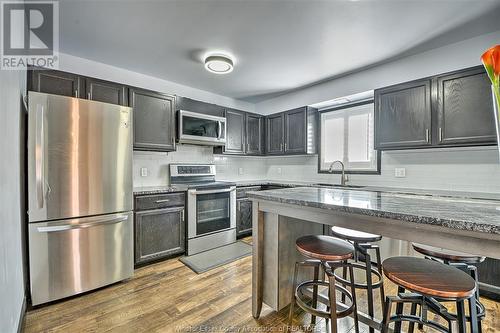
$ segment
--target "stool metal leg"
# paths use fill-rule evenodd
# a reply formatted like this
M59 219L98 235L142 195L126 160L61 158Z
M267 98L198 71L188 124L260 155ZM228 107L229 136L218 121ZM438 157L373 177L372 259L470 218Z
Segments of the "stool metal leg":
M345 281L347 278L347 272L348 268L347 265L343 267L342 272L342 277ZM344 303L345 303L346 297L343 293L341 296L341 302ZM344 264L347 264L347 261L345 261ZM353 281L352 279L351 282Z
M375 248L377 263L377 267L382 279L383 279L384 276L382 266L380 251L380 249L377 245ZM385 294L384 285L382 281L382 284L379 289L380 289L381 303L382 309L382 313L384 313L385 301Z
M477 308L475 295L468 299L469 309L471 331L472 333L476 333L479 331L478 327L478 323Z
M289 321L288 330L293 324L293 317L295 302L296 302L295 297L296 288L298 271L299 267L299 262L296 262L295 265L294 273L292 283L292 290L290 306L289 313Z
M353 306L354 310L353 315L355 331L355 333L359 333L359 324L357 308L357 303L355 287L354 273L354 269L352 265L350 266L349 267L350 278L351 284L351 291L353 302Z
M329 282L329 291L330 307L331 333L337 333L337 315L336 296L335 277L332 272L332 274L328 274Z
M387 333L389 330L389 322L391 314L392 302L390 297L386 297L384 306L384 310L382 326L381 333Z
M403 305L405 305L401 302L398 302L396 306L396 315L401 315L403 312ZM402 325L401 321L397 321L395 324L394 331L396 333L400 333L401 331L401 325ZM398 295L404 293L405 291L404 287L398 286Z
M417 305L417 303L412 303L410 313L412 316L416 315ZM414 322L410 322L409 325L408 329L408 333L413 333L414 331Z
M476 283L476 292L475 299L476 297L476 302L480 302L479 279L478 281L477 267L473 266L474 265L469 265L469 270L470 274L474 279ZM482 331L482 327L481 318L478 318L478 333L481 333ZM476 308L476 314L477 312L477 306ZM470 305L470 301L469 299L469 303Z
M365 258L366 272L367 293L368 305L368 314L373 320L374 316L374 308L373 295L372 280L372 276L371 257L367 250L363 254ZM370 333L374 333L375 332L374 328L370 327L369 330Z
M457 304L457 316L458 328L460 333L466 333L466 317L465 312L464 301L462 300L458 301L457 300L456 306Z
M313 286L313 291L312 304L313 308L316 308L317 306L318 292L318 286L316 285ZM314 280L317 281L319 280L319 272L320 266L319 264L316 266L314 266ZM314 325L316 322L316 316L312 315L311 318L311 325Z

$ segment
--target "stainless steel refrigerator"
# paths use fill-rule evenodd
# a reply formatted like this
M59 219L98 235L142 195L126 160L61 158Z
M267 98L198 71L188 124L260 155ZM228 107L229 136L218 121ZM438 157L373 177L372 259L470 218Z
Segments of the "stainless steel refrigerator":
M132 108L87 100L40 93L29 91L28 96L28 183L29 257L31 297L33 306L87 291L131 277L133 273L133 249L132 132Z

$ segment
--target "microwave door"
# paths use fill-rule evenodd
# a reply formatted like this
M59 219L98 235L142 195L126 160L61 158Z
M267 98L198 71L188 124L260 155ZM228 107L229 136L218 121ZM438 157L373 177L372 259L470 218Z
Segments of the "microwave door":
M179 134L180 132L179 141L182 143L191 143L210 144L219 145L225 143L225 118L201 114L194 113L187 111L180 111L179 124Z

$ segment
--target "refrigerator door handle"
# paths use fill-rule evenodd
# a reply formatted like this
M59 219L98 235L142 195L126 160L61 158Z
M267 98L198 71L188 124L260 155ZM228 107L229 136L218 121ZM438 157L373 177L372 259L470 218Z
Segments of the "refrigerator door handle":
M38 104L36 110L36 126L35 149L35 172L36 194L37 204L39 209L43 208L44 204L44 169L43 171L44 165L43 153L44 147L44 108L42 104Z
M121 222L128 220L128 215L122 215L124 216L119 216L112 218L105 218L95 221L86 223L76 224L66 224L54 226L48 226L38 227L37 230L40 233L44 233L61 231L65 231L69 230L76 229L88 228L100 225L106 225L113 224Z

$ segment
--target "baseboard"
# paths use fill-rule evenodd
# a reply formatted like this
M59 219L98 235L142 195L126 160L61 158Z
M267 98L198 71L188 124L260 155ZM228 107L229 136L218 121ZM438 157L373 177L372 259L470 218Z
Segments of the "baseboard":
M22 333L24 330L24 321L27 309L27 304L26 297L24 297L20 315L18 324L17 333Z

